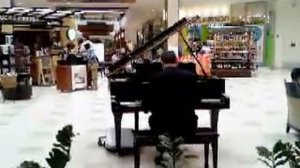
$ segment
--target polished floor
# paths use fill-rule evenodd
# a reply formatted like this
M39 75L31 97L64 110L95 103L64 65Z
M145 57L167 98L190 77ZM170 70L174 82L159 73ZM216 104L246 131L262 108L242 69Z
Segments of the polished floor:
M97 141L99 136L105 135L106 130L113 127L113 118L110 107L109 94L107 87L107 79L102 79L99 83L99 91L80 91L72 93L61 93L53 87L34 87L32 100L28 101L12 102L0 102L0 168L16 168L17 165L24 160L35 160L46 166L44 159L47 156L55 137L57 130L67 124L73 124L75 131L79 134L74 140L72 148L72 156L71 161L68 165L69 168L133 168L133 156L118 157L97 146ZM260 69L257 73L255 77L242 79L227 79L226 84L227 93L231 98L231 109L227 110L221 111L219 125L220 138L219 149L219 168L256 168L263 167L257 160L255 147L259 145L272 146L278 139L291 140L295 139L295 134L286 134L285 129L287 114L287 110L285 92L283 82L284 78L289 78L289 73L285 70L279 70L273 71L266 69ZM203 146L186 146L185 155L192 155L196 157L188 157L185 161L185 168L199 168L203 167ZM154 148L144 148L142 151L142 167L147 168L154 168L153 160L155 153ZM199 111L199 125L206 125L209 123L207 111ZM125 115L122 126L125 127L133 128L133 115ZM147 128L147 115L142 114L140 121L142 128Z

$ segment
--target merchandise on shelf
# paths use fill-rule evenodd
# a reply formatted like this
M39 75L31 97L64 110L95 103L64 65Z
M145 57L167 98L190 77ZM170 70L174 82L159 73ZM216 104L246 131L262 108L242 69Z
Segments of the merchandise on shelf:
M256 59L257 53L256 44L254 38L253 27L249 26L223 26L219 27L210 27L211 33L211 37L208 43L211 47L212 51L212 71L213 75L224 76L231 76L229 77L238 76L251 76L251 72L255 69L256 65ZM221 74L223 70L224 74ZM241 72L243 73L236 73ZM232 72L232 74L229 73Z

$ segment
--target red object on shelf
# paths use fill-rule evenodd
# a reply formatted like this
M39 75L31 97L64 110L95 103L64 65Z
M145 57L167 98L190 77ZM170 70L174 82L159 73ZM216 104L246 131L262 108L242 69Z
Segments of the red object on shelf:
M202 65L205 72L208 76L211 76L211 59L209 54L205 54L201 55L199 54L197 57L197 59ZM204 75L200 66L195 59L191 56L183 56L179 58L178 61L184 63L188 63L192 62L196 64L196 71L198 75L202 76Z

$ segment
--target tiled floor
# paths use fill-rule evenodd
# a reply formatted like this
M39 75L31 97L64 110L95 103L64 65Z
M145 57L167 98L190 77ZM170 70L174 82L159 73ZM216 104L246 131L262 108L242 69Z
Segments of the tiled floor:
M111 112L109 98L109 93L107 87L107 82L104 78L100 84L99 91L80 91L72 93L61 93L53 87L49 88L45 87L35 88L33 97L31 101L10 102L0 103L0 168L15 168L22 160L36 160L46 166L44 159L48 154L55 136L57 130L66 124L73 124L76 132L81 134L75 138L72 148L72 156L71 161L68 165L69 168L119 168L117 167L129 168L133 168L133 156L128 156L120 158L113 154L107 152L103 149L97 146L98 136L104 135L106 130L113 126L113 118ZM289 72L284 70L274 71L264 69L260 69L256 77L243 79L228 79L226 82L227 92L231 99L231 110L226 110L221 112L219 125L220 135L219 160L220 168L257 168L263 166L257 162L257 157L255 149L256 145L262 145L271 146L277 139L294 140L294 135L285 133L287 111L285 93L283 82L283 78L289 78ZM203 167L203 146L188 146L186 154L198 155L197 157L186 160L186 168ZM154 148L144 148L142 158L142 167L149 168L154 167L153 160L155 152ZM199 125L207 125L209 121L207 112L203 111L199 111ZM124 115L123 127L133 127L133 115ZM141 128L147 128L147 115L141 115Z

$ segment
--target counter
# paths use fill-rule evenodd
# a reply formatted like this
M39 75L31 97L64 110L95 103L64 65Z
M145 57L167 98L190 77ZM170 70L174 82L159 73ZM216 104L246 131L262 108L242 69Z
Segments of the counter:
M56 69L56 75L57 85L57 89L62 91L72 91L82 89L86 89L87 87L87 69L86 64L68 64L64 62L60 61L59 61L57 66Z

